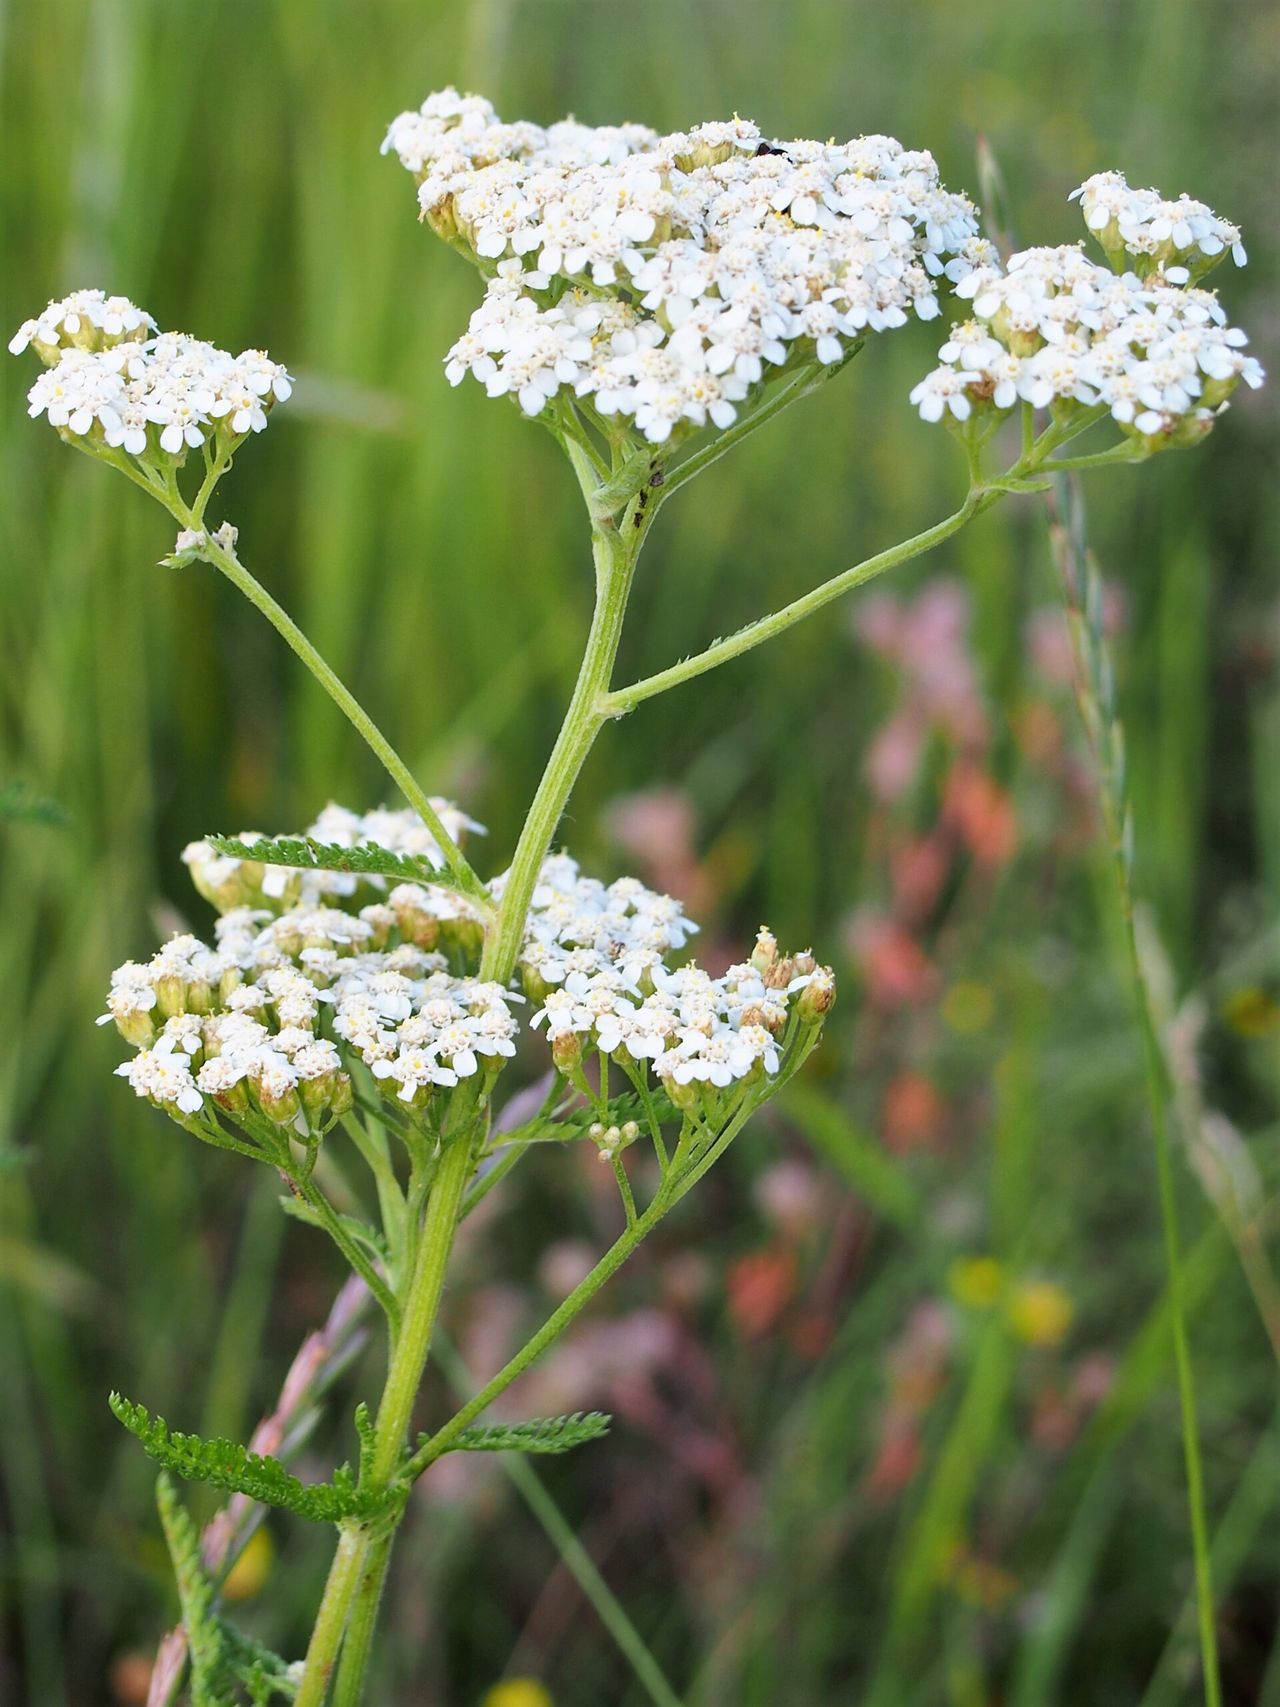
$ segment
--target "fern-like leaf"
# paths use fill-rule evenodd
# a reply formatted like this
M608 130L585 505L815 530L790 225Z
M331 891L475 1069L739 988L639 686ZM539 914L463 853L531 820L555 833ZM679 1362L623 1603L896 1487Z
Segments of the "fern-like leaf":
M474 1425L462 1430L448 1450L463 1451L514 1451L539 1454L559 1454L608 1434L612 1418L604 1413L590 1412L535 1419L514 1424Z
M225 1618L219 1618L218 1625L223 1644L224 1666L244 1688L253 1707L269 1707L269 1703L279 1695L290 1701L297 1695L297 1682L290 1676L287 1662L272 1650L240 1630Z
M163 1418L151 1416L146 1408L113 1392L109 1401L116 1418L138 1439L149 1456L176 1475L228 1491L240 1493L256 1501L290 1511L311 1521L336 1523L352 1517L366 1521L382 1513L388 1496L361 1494L348 1467L339 1467L330 1483L305 1484L276 1459L255 1454L236 1442L218 1438L208 1439L170 1429Z
M156 1496L161 1522L174 1570L191 1664L192 1707L233 1707L232 1698L224 1692L225 1651L221 1629L213 1610L214 1591L201 1563L198 1531L169 1477L163 1472L157 1480Z
M326 870L363 875L389 876L405 882L432 884L453 889L458 887L448 870L435 867L427 858L397 853L375 844L350 847L324 843L308 837L265 837L251 841L211 833L203 839L216 853L228 857L303 870Z

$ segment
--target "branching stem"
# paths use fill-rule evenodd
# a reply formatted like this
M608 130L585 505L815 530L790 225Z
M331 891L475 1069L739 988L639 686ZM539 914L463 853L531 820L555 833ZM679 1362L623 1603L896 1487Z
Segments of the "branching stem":
M198 554L219 570L269 621L359 733L427 827L436 842L454 884L487 918L493 909L488 892L409 769L376 724L288 614L225 544L206 532ZM190 510L168 506L185 527L198 528L197 516Z

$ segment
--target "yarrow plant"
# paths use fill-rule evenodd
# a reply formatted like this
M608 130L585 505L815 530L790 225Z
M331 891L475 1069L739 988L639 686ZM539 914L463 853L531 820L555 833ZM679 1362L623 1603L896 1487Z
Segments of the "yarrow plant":
M1130 189L1118 173L1097 174L1075 192L1102 260L1075 244L1002 256L981 233L974 203L942 186L932 156L880 135L829 143L774 140L740 117L664 136L641 126L504 123L485 99L447 89L393 120L384 145L414 177L422 221L479 272L484 293L444 364L452 385L470 376L549 431L566 454L585 502L594 559L595 610L564 722L505 870L483 879L467 849L480 828L452 803L427 795L376 725L239 557L235 527L208 523L210 500L237 451L291 395L287 371L258 350L234 355L158 324L126 298L79 290L24 324L9 346L43 361L29 404L74 448L118 468L162 504L180 528L168 567L212 564L265 614L375 752L409 805L361 813L331 804L300 835L211 835L182 854L196 888L217 913L209 942L184 934L113 974L104 1016L133 1052L117 1070L133 1091L201 1141L273 1168L288 1185L288 1209L329 1237L385 1318L389 1363L380 1399L357 1410L358 1463L315 1485L236 1443L183 1434L115 1396L115 1412L166 1470L336 1526L337 1547L305 1658L289 1664L232 1629L175 1489L162 1477L160 1503L183 1600L183 1644L166 1643L162 1699L174 1700L186 1654L194 1703L287 1698L305 1707L361 1701L389 1555L414 1481L450 1449L558 1451L601 1433L603 1418L565 1417L494 1430L476 1419L557 1338L662 1218L690 1192L817 1046L836 993L832 970L761 933L737 965L714 977L689 956L696 930L678 902L630 878L589 877L554 840L581 766L605 723L765 642L854 587L942 542L1009 493L1043 490L1054 472L1145 459L1201 440L1258 366L1203 278L1227 252L1243 264L1238 231L1199 202ZM969 486L955 512L651 676L617 686L614 665L638 560L657 513L670 495L785 407L828 383L870 339L950 315L936 366L910 394L923 419L951 428L965 455ZM457 1226L535 1143L590 1144L619 1187L620 1236L535 1335L454 1414L410 1436ZM495 1098L524 1070L521 1124L494 1123ZM370 1175L361 1211L334 1184L354 1158ZM1067 449L1095 429L1110 436L1094 449Z

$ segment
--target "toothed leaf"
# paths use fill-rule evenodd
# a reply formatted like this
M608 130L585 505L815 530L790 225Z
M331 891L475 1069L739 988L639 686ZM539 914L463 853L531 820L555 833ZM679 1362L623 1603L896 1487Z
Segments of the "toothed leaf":
M328 870L352 874L390 876L406 882L424 883L453 888L457 885L448 871L434 866L424 857L400 854L374 844L350 847L324 843L308 837L265 837L251 841L211 833L203 839L216 853L228 857L304 870Z
M151 1416L146 1408L113 1393L109 1401L116 1418L139 1440L147 1454L176 1475L228 1491L241 1493L256 1501L290 1511L314 1522L338 1522L351 1517L370 1519L386 1508L386 1496L361 1495L348 1467L340 1466L329 1483L305 1484L276 1459L255 1454L238 1443L220 1438L208 1439L170 1429L163 1418Z
M158 1509L176 1580L191 1665L192 1707L230 1707L231 1697L224 1692L225 1651L221 1629L213 1611L214 1591L201 1563L198 1531L169 1477L162 1473L157 1481L156 1494Z
M590 1412L535 1419L514 1424L473 1425L461 1431L449 1449L455 1451L515 1451L540 1454L559 1454L608 1434L612 1418L604 1413Z

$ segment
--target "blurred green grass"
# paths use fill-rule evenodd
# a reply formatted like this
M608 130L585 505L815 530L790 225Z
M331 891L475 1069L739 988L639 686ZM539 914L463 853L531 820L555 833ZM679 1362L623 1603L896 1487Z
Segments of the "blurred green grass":
M937 154L949 184L972 188L979 130L1001 159L1023 242L1073 239L1067 190L1103 166L1204 197L1247 229L1251 268L1220 281L1234 316L1274 360L1275 14L1249 2L857 4L410 4L405 0L14 0L0 12L2 321L11 326L64 289L99 282L228 347L262 344L300 376L297 397L223 488L245 555L434 788L458 794L490 827L494 867L503 862L558 721L587 612L589 564L570 486L548 440L470 385L450 393L439 360L468 313L473 279L417 226L409 180L376 152L387 119L449 80L488 92L504 114L680 125L739 109L781 135L887 130ZM1001 993L995 1036L958 1048L968 1078L1003 1074L980 1141L940 1169L885 1171L876 1100L902 1036L832 1050L835 1124L792 1116L867 1215L875 1257L846 1280L838 1337L795 1389L778 1394L714 1309L705 1328L742 1417L759 1517L718 1561L690 1559L700 1513L653 1558L627 1528L628 1480L667 1474L659 1447L612 1444L553 1483L576 1520L616 1506L614 1577L636 1620L691 1701L819 1707L875 1686L913 1707L995 1701L986 1655L1019 1707L1138 1700L1188 1584L1175 1425L1167 1372L1141 1325L1160 1305L1158 1246L1138 1070L1100 870L1082 864L1045 907L1033 881L1009 884L958 925L949 964ZM247 1181L183 1144L111 1080L113 1041L92 1029L108 971L191 905L176 853L208 828L294 828L331 796L359 804L383 796L373 763L264 627L205 571L154 568L171 541L161 514L24 420L25 364L7 362L0 430L0 773L63 805L70 825L0 824L0 1367L4 1368L0 1697L52 1706L110 1699L109 1667L157 1632L166 1608L144 1464L115 1433L102 1396L115 1383L189 1424L249 1425L335 1280L322 1254L246 1206ZM1280 879L1275 643L1274 389L1243 401L1200 453L1091 486L1095 542L1129 606L1123 690L1139 836L1139 874L1181 988L1227 993L1234 950L1258 936ZM607 731L582 780L566 832L582 857L616 864L604 807L620 794L666 779L689 793L722 888L721 922L839 951L841 919L882 886L861 757L890 692L836 615ZM839 384L717 468L668 511L647 555L622 670L652 669L944 511L959 479L949 445L904 403L933 343L922 329L872 347ZM888 1349L914 1300L943 1286L956 1202L1006 1263L1071 1273L1080 1313L1119 1358L1123 1384L1062 1464L1047 1465L1018 1438L1009 1348L994 1328L973 1346L913 1506L867 1513L861 1494ZM491 1533L432 1510L393 1605L386 1700L470 1704L498 1674L551 1558L513 1513ZM1202 1300L1193 1324L1217 1516L1240 1484L1274 1491L1274 1368L1233 1258L1189 1176L1183 1180ZM914 572L964 575L985 694L1007 716L1027 692L1023 619L1051 593L1041 516L1017 503ZM982 1607L934 1591L956 1525L1005 1531L1025 1524L1029 1603L1061 1613L992 1638ZM1241 1543L1233 1689L1280 1688L1273 1622L1251 1610L1280 1584L1273 1522ZM1209 1080L1275 1184L1274 1074L1215 1033ZM640 1700L601 1636L567 1632L548 1675L560 1707ZM756 1151L712 1197L707 1251L722 1268L749 1246ZM290 1537L275 1635L295 1642L322 1563L317 1537ZM524 1268L576 1213L540 1180L515 1240ZM1045 989L1044 941L1082 970L1068 1002ZM223 1318L235 1274L242 1298L282 1277L278 1302ZM1177 1648L1155 1701L1184 1699L1187 1649ZM1025 782L1026 756L1004 739L996 757L1010 787Z

